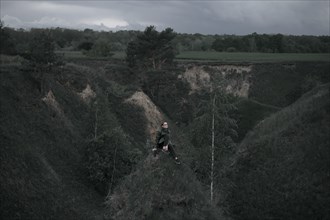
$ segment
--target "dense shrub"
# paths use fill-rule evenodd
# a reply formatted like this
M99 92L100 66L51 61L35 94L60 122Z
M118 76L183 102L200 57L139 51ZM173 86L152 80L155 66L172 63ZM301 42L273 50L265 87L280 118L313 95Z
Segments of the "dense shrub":
M146 72L143 84L143 90L153 101L158 106L173 120L178 123L188 124L193 118L193 109L192 104L189 99L190 87L188 83L182 80L178 80L178 74L181 72L178 69L173 71L152 71Z
M36 34L31 42L30 41L29 48L29 53L28 55L30 60L35 63L40 64L51 64L55 62L56 60L55 48L55 44L50 32L43 32Z
M96 189L100 192L105 195L109 190L111 191L112 186L115 186L122 177L129 174L135 161L138 152L131 149L131 144L128 138L120 128L117 128L108 133L105 133L89 143L86 151L88 176L89 180L93 183Z

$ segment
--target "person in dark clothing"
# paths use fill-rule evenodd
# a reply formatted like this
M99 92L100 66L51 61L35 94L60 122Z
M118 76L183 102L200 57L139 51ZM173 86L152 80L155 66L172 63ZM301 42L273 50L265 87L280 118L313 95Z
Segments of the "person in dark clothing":
M178 158L174 149L174 145L171 143L170 138L170 132L168 128L168 124L167 122L163 122L161 126L161 130L157 131L156 139L155 144L156 142L156 146L153 150L154 154L155 157L160 151L161 150L166 153L169 152L170 154L174 159L177 164L180 164L180 162Z

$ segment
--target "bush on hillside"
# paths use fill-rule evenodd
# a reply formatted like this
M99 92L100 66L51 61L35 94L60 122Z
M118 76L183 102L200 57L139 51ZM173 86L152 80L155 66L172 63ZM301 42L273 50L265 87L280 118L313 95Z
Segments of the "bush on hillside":
M87 168L89 176L89 180L93 183L96 189L100 192L105 195L114 186L115 186L122 177L130 173L131 169L134 164L134 159L137 155L137 151L131 151L130 146L131 144L126 136L121 129L117 128L100 136L96 140L92 140L88 145L86 154L87 158Z
M29 45L29 58L33 63L50 65L54 63L57 59L57 57L55 53L55 44L53 39L50 33L48 32L42 32L35 35Z
M108 97L103 93L102 88L97 88L98 96L92 107L94 108L93 112L94 116L94 139L89 142L86 150L86 154L88 177L98 191L105 195L110 190L118 183L119 179L128 174L129 174L140 153L131 143L131 139L123 130L111 104ZM107 90L111 95L118 96L117 92L122 95L121 88L109 86Z
M131 87L138 87L140 82L140 76L131 70L127 65L121 64L116 64L110 63L105 66L105 70L106 72L105 74L107 78L119 84Z
M162 109L170 118L176 122L180 123L187 124L193 119L193 108L191 103L189 97L190 88L188 83L182 80L178 80L178 73L170 71L150 71L145 73L145 78L143 84L143 91L152 99L154 103Z

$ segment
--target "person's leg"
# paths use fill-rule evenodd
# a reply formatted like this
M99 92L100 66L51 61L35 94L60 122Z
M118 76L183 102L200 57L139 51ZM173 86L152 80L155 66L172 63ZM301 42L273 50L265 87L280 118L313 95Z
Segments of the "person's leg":
M160 151L161 151L162 147L161 145L157 145L157 147L156 145L154 149L153 147L153 152L154 156L157 156Z
M170 144L168 145L168 149L170 153L174 159L176 164L181 164L180 160L178 158L174 149L174 145Z
M176 159L177 157L176 153L172 144L169 144L168 146L168 150L173 158Z

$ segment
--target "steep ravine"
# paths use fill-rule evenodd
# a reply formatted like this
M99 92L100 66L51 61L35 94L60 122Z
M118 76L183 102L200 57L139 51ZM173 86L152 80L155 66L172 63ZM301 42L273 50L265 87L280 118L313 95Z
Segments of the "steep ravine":
M330 81L330 77L328 73L330 69L330 62L295 62L291 63L271 63L231 64L212 63L206 64L197 63L181 64L181 68L185 71L177 77L188 82L191 88L190 94L205 89L209 89L216 75L221 75L226 79L225 88L227 92L235 95L241 97L249 98L263 103L279 107L283 107L292 103L300 97L305 92L312 87L318 84L326 83Z
M307 87L329 80L327 73L330 63L264 64L246 64L234 65L212 64L208 65L194 64L186 64L173 70L161 72L150 72L140 76L123 65L99 61L77 62L54 68L52 71L36 72L24 66L1 66L0 80L1 86L0 108L1 118L1 142L0 155L2 171L0 175L1 191L1 219L100 219L111 216L121 218L141 216L152 218L176 219L176 216L189 219L194 216L201 217L195 219L219 219L222 214L210 207L201 185L188 165L192 156L189 151L190 144L185 128L192 120L201 95L206 95L215 74L221 74L228 80L227 91L242 98L242 109L257 112L259 116L242 113L241 118L251 120L246 122L242 137L258 123L273 113L297 100ZM129 167L125 177L118 177L108 208L104 207L105 198L88 179L86 168L86 148L96 133L95 126L96 108L99 108L98 116L107 123L103 127L119 126L123 134L131 144L130 152L138 162L136 167ZM162 120L167 120L172 127L174 141L178 146L177 152L183 157L185 163L180 170L166 155L157 160L149 155L155 132ZM143 198L143 207L131 202ZM120 158L122 164L131 163L124 158ZM95 100L104 100L103 106L99 103L95 104ZM164 181L170 181L168 187L164 185ZM172 195L171 187L176 190ZM237 172L242 172L239 166ZM150 190L149 186L155 187Z

